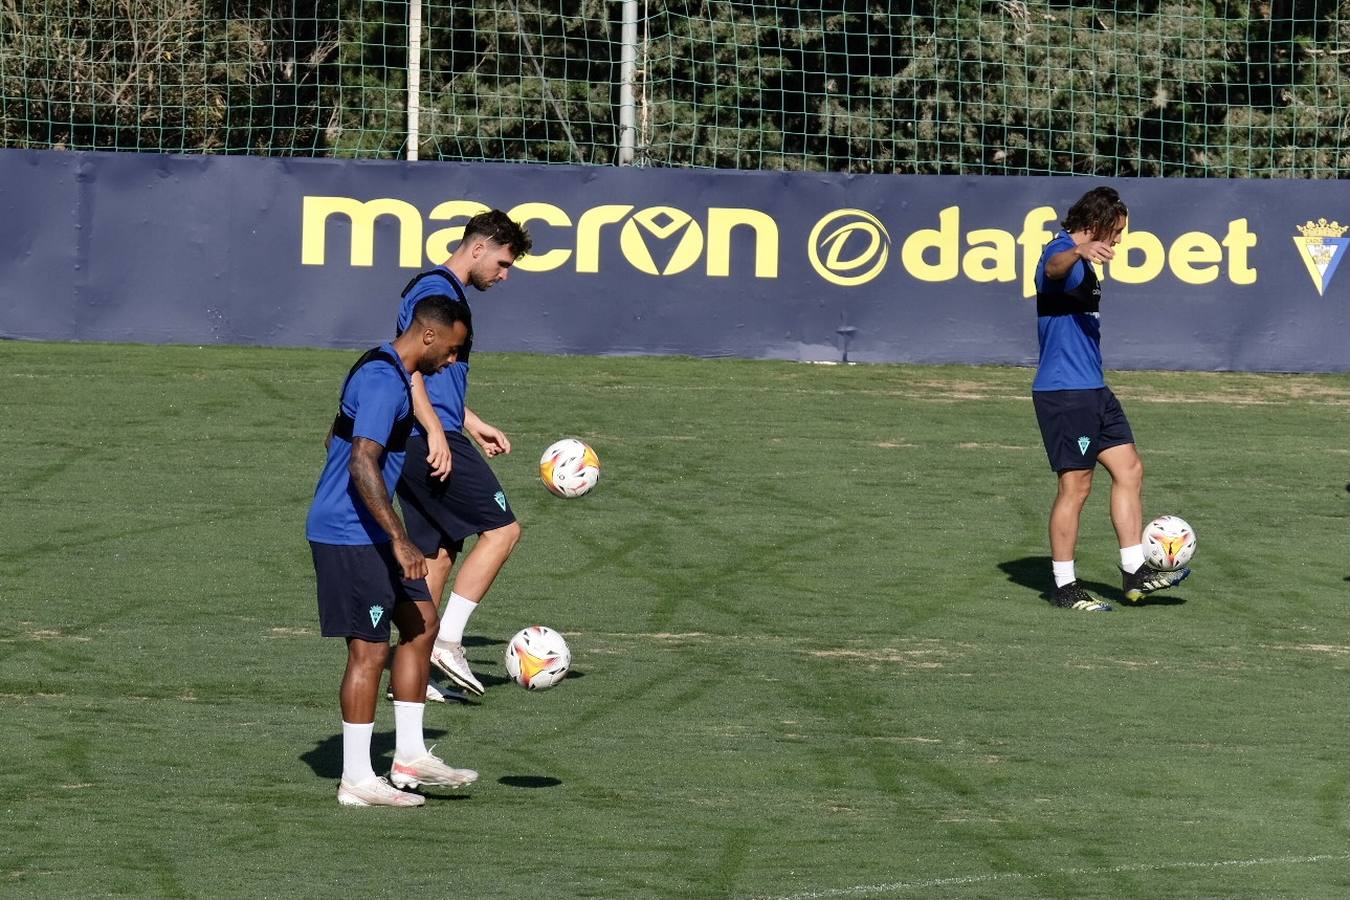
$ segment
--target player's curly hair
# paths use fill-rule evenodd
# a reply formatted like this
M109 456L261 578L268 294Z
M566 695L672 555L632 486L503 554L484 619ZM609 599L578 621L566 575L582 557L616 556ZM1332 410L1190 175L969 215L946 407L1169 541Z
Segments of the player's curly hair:
M1114 231L1120 218L1128 216L1128 211L1115 188L1103 186L1092 189L1084 194L1069 210L1061 224L1066 232L1085 231L1095 239L1104 239Z
M410 329L414 323L433 324L449 327L456 322L462 322L466 330L466 338L459 351L458 361L466 363L472 347L473 335L473 326L471 310L467 303L442 294L432 294L422 299L414 306L412 320L409 325Z
M518 258L527 255L532 247L532 239L527 230L501 210L493 210L476 215L469 220L464 230L464 240L468 241L472 236L477 236L502 246L509 247Z

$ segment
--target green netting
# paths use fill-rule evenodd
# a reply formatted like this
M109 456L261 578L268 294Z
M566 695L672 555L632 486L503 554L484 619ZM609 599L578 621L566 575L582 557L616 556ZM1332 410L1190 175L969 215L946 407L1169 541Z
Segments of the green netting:
M302 4L170 2L166 0L132 0L115 3L75 0L0 0L0 89L5 146L186 152L326 153L323 68L332 68L338 41L337 19L293 15Z
M1337 178L1350 173L1350 2L1326 0L1147 2L811 2L635 2L634 161L640 165L859 172ZM118 0L0 0L0 95L4 146L389 158L407 155L410 4L377 0ZM623 3L618 0L428 0L422 4L417 152L421 158L614 164L619 161Z

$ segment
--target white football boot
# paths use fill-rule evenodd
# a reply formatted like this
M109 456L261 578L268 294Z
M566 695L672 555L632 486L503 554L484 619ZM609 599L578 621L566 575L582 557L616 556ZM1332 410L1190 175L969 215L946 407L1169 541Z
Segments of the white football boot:
M410 762L402 762L395 756L389 778L390 782L398 788L417 787L421 785L444 786L454 788L465 786L477 780L479 774L471 769L462 769L451 767L430 751Z
M462 644L446 642L436 639L431 654L431 663L457 685L477 696L484 696L485 688L473 674L465 656Z
M360 807L381 806L406 807L417 807L425 804L425 798L417 794L400 790L391 785L384 777L375 776L357 784L351 784L345 779L340 781L337 796L338 802L344 806Z

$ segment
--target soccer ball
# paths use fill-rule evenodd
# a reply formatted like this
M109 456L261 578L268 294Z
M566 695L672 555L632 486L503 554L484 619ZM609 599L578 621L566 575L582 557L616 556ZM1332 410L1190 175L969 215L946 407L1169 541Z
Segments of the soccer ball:
M560 497L571 498L582 496L595 486L599 478L600 462L594 450L584 442L575 438L564 438L550 445L544 452L540 460L540 474L543 482L550 492Z
M570 650L561 634L545 626L535 625L521 630L509 640L505 656L505 665L508 673L515 682L528 689L540 690L552 687L564 678L570 667Z
M1192 557L1196 548L1196 534L1186 521L1175 515L1164 515L1156 518L1146 525L1143 532L1143 545L1147 564L1158 571L1175 571L1185 567Z

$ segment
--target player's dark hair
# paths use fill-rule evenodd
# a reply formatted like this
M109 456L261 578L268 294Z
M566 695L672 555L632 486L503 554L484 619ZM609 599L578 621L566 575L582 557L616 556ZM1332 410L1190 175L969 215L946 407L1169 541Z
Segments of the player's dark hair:
M1095 239L1104 239L1114 231L1119 219L1128 216L1127 208L1114 188L1103 186L1088 191L1071 207L1062 223L1064 230L1071 233L1083 230Z
M457 357L460 362L466 361L471 350L473 335L472 315L468 304L445 295L433 294L423 298L415 305L409 329L417 324L450 327L456 322L462 322L466 329L466 338L461 347Z
M472 236L477 236L502 246L509 247L518 258L527 255L532 248L532 238L524 227L511 219L505 212L496 209L473 216L465 227L464 240L468 241Z

